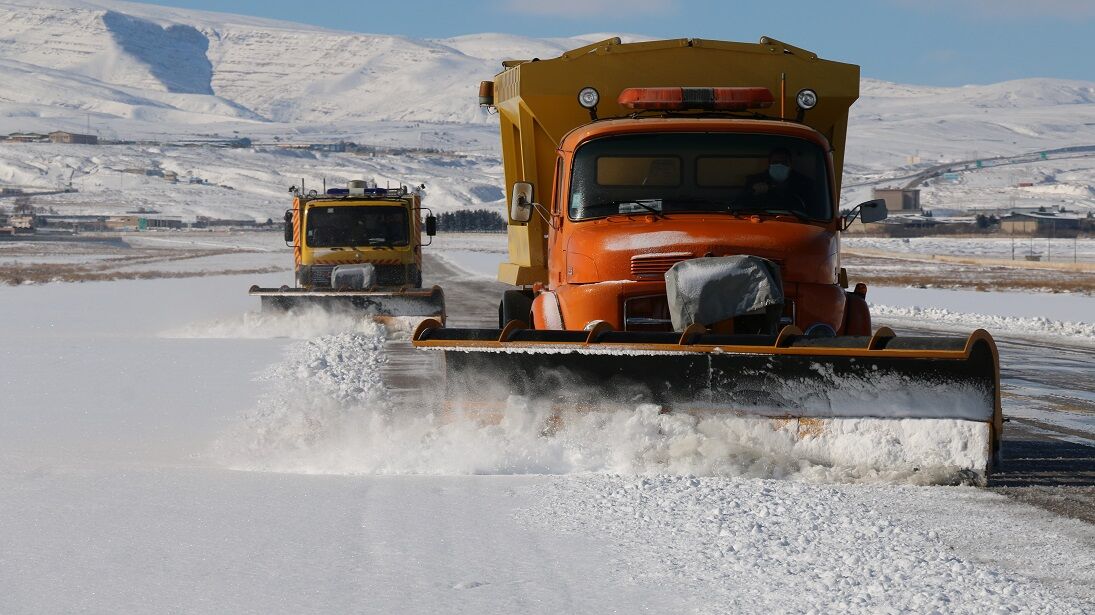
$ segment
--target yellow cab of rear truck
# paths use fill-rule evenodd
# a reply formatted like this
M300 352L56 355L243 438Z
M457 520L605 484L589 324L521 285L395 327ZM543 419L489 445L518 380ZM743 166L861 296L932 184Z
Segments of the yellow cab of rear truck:
M443 291L438 287L422 289L422 247L423 223L420 189L409 190L405 185L395 189L371 187L364 180L354 180L345 188L331 188L322 194L292 188L294 206L285 213L284 240L293 248L295 287L268 288L252 287L250 294L261 297L263 310L282 311L315 306L324 309L363 311L378 316L415 316L445 318ZM436 233L436 219L429 214L425 220L425 234L431 238Z

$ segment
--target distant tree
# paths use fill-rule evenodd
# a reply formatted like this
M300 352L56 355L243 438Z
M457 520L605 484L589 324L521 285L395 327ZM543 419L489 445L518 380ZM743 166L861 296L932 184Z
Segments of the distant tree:
M33 214L35 211L30 198L25 196L21 196L16 198L14 202L13 213L18 214Z
M506 220L495 211L483 209L475 210L461 210L453 212L443 212L438 217L438 229L443 232L464 232L487 231L500 232L506 229Z

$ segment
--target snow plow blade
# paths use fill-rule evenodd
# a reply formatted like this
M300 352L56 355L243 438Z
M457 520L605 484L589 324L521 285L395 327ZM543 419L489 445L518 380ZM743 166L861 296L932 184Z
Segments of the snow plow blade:
M797 457L814 464L883 471L944 473L952 481L983 484L998 457L1002 428L998 352L990 334L980 329L965 337L898 337L886 327L871 336L807 338L796 327L785 327L778 336L712 334L692 328L682 333L617 332L598 327L590 331L539 331L513 321L503 329L446 329L438 321L427 320L413 333L415 347L444 351L446 398L453 409L482 417L503 412L512 396L562 409L552 419L565 421L566 412L631 410L647 404L658 405L662 413L688 412L699 421L717 421L721 425L708 430L752 440L746 445L755 446L758 423L779 434L762 442L780 448L772 454Z
M317 308L332 312L361 313L372 316L400 316L431 318L443 323L446 317L444 294L440 286L434 286L429 289L413 289L390 291L335 290L314 290L299 288L261 288L253 285L249 291L250 295L260 297L262 312L283 312Z

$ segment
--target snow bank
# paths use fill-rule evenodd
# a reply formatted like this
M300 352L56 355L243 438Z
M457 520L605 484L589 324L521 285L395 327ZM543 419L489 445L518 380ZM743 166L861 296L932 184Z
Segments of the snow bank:
M1040 317L1012 317L989 314L957 312L942 308L913 306L907 307L881 305L870 303L872 317L883 320L892 319L922 323L930 323L933 327L965 330L981 328L994 332L1005 332L1019 336L1061 336L1069 338L1069 341L1086 345L1095 345L1095 324L1091 323L1054 320Z
M956 550L952 545L963 541L941 536L931 518L978 492L936 489L929 494L909 487L833 487L781 482L693 477L646 477L588 476L556 481L542 488L543 504L521 515L528 525L611 542L619 552L628 553L628 562L654 562L658 565L631 565L636 584L704 591L711 612L820 613L942 613L1033 612L1082 613L1092 606L1079 591L1050 591L1036 580L1005 570L1032 570L1024 565L1005 568L994 562L973 560L968 549ZM1003 498L985 494L996 506L987 505L947 528L971 527L976 533L1007 518ZM900 510L885 509L895 499L926 510L918 523L909 523ZM1089 559L1080 545L1068 549L1078 560L1059 557L1070 565ZM992 550L994 543L986 542L978 551ZM930 497L930 507L919 503Z
M1015 257L1022 259L1031 252L1045 257L1048 250L1051 262L1072 262L1074 254L1079 262L1095 262L1095 238L1056 238L1052 239L1020 237L919 237L907 238L865 237L845 235L841 237L842 248L847 250L868 249L900 254L931 256L935 255L981 257L1008 259Z

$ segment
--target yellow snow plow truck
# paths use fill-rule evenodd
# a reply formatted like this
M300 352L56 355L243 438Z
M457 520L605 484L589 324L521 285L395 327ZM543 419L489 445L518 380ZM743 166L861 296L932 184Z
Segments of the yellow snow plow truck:
M1002 428L997 348L984 330L960 337L905 337L883 327L873 331L864 284L851 285L840 261L840 234L856 219L875 222L887 215L883 201L868 201L843 214L838 206L849 108L859 95L859 66L823 60L814 53L765 37L756 44L684 39L625 44L613 38L543 60L503 62L503 72L480 86L480 105L496 109L500 122L508 211L509 260L500 266L499 279L517 287L501 296L498 329L456 329L428 319L414 332L413 345L444 354L448 406L489 417L537 404L549 409L551 426L566 425L566 413L602 409L688 413L704 438L724 439L727 456L745 449L816 464L983 481L998 455Z
M345 311L380 317L389 316L429 317L445 321L444 293L440 287L422 288L422 209L419 191L402 186L396 189L371 187L365 180L354 180L345 188L332 188L319 195L316 191L305 193L295 187L289 191L295 195L292 209L285 212L284 240L294 249L296 287L264 288L252 286L249 294L260 297L263 312L317 308L329 311ZM432 238L436 231L436 219L429 214L425 219L425 235Z

